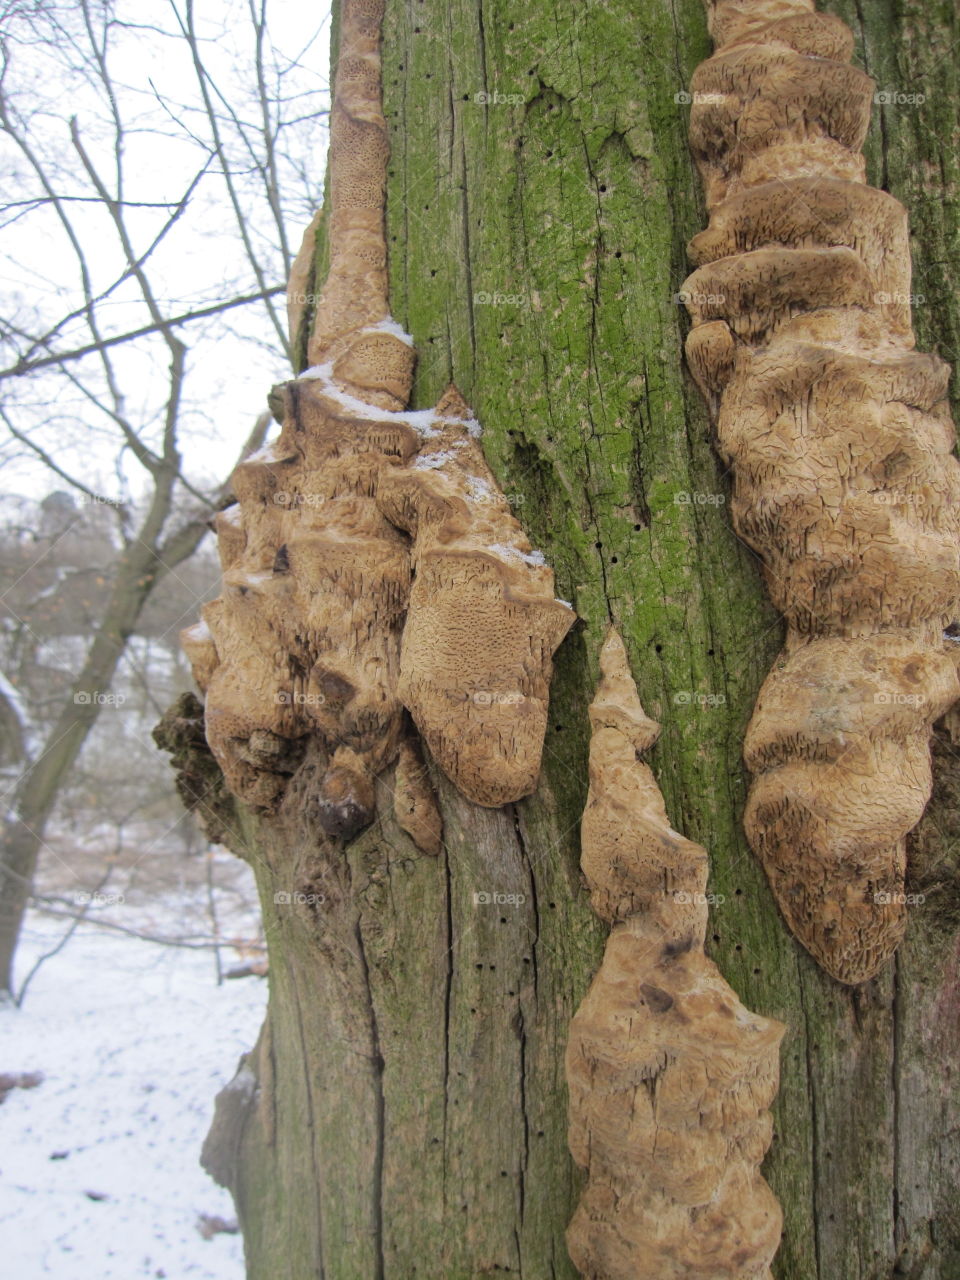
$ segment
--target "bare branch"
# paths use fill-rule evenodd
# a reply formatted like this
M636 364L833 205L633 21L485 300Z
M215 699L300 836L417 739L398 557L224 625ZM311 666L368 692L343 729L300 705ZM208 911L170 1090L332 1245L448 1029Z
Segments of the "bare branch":
M242 296L168 318L159 324L152 323L119 335L113 335L71 350L32 360L21 360L15 365L0 371L0 379L22 376L40 368L55 366L78 359L95 352L129 342L144 336L197 320L211 317L241 306L260 301L286 292L286 285L278 285L256 293Z
M118 508L123 505L120 501L103 497L63 470L45 450L13 425L5 409L0 406L0 416L12 436L34 452L53 473L96 503Z
M133 248L123 215L121 207L108 191L81 141L78 122L75 116L70 119L70 131L71 139L83 166L99 195L115 227L127 262L140 287L142 296L155 325L163 335L176 359L175 351L178 341L171 333L155 297L147 275L138 264L138 257Z
M101 920L69 909L66 900L34 894L31 899L34 910L55 917L76 919L78 925L83 922L139 939L166 946L197 950L207 950L235 945L238 949L264 951L265 947L243 938L212 940L195 940L191 937L173 937L153 934L105 920Z
M174 211L139 259L126 270L107 288L92 298L94 306L106 300L123 284L128 280L136 267L142 268L186 210L193 193L207 171L211 156L193 178L184 194L174 207ZM85 313L86 307L81 307L70 312L59 321L54 327L38 338L32 340L32 347L21 357L21 361L28 361L37 347L47 347L52 339L69 323ZM82 197L98 205L102 204L101 197ZM129 207L142 207L124 202Z
M14 999L17 1008L22 1006L30 984L36 974L46 961L53 958L63 950L84 920L96 896L106 885L114 868L108 866L87 901L78 912L73 913L73 922L53 947L37 957L24 979Z
M176 8L172 5L178 23L189 46L198 84L210 126L215 148L243 244L261 290L266 291L264 275L251 239L247 220L242 209L231 166L226 153L210 93L213 82L201 57L194 22L194 9L193 0L186 0L186 23ZM267 308L285 354L289 355L289 341L285 326L275 308L268 303Z

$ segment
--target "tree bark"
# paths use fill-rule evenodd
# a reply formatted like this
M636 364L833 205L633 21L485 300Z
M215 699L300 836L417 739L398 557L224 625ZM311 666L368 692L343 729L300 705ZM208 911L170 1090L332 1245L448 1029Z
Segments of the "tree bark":
M269 1012L259 1044L220 1101L204 1160L237 1198L251 1280L269 1276L467 1280L504 1271L535 1280L576 1276L562 1239L581 1187L567 1150L563 1053L569 1022L598 964L604 935L580 884L578 826L586 793L587 717L606 623L620 627L644 707L664 728L651 760L675 827L706 846L712 861L712 957L748 1007L787 1023L773 1145L763 1171L785 1209L784 1237L774 1270L780 1280L930 1280L960 1276L960 1222L955 1189L960 1160L960 917L956 909L960 784L958 754L944 726L937 732L935 798L912 841L908 891L922 894L898 957L877 980L849 990L829 979L788 935L742 832L744 726L783 636L751 554L733 536L725 507L729 494L699 395L683 365L685 243L707 220L686 143L687 109L675 100L710 47L700 0L614 0L599 6L389 0L384 36L384 96L392 146L388 198L392 310L420 350L414 406L432 406L453 378L484 424L484 451L531 538L557 570L557 588L583 619L558 650L541 784L536 796L496 812L469 805L432 769L443 811L446 847L437 859L420 854L394 823L384 776L379 820L338 857L324 856L307 825L229 813L231 839L256 870L271 954ZM960 324L959 18L949 0L858 7L845 0L828 6L855 30L859 62L883 88L926 97L922 103L876 107L868 148L869 182L892 191L912 212L918 346L957 361ZM523 900L496 905L478 893Z

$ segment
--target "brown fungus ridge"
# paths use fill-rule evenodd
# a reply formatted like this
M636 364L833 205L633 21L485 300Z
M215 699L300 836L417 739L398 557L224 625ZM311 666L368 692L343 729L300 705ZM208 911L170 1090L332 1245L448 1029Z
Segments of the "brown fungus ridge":
M485 806L498 806L521 798L536 787L546 726L552 655L576 617L570 606L554 598L553 572L531 546L485 462L470 411L454 386L441 398L430 433L410 466L383 470L377 501L389 520L412 535L413 582L401 650L399 694L440 766L468 799Z
M596 912L613 925L600 968L573 1020L566 1054L570 1148L577 1163L587 1170L587 1184L566 1236L570 1255L585 1280L633 1280L640 1275L669 1280L769 1280L783 1225L779 1205L758 1170L773 1135L769 1108L777 1094L782 1024L747 1011L703 949L707 925L707 851L671 829L653 773L638 757L655 741L660 728L643 713L620 636L611 628L601 652L601 681L590 709L589 793L582 826L582 865Z
M390 319L388 270L384 222L389 138L382 110L380 35L385 0L341 0L340 42L331 115L329 162L330 185L329 270L318 300L307 354L311 366L328 366L337 385L366 402L386 409L402 409L408 404L416 355L411 342Z
M372 818L374 777L395 757L400 742L403 708L397 696L400 639L411 578L407 538L383 517L374 499L376 477L385 458L404 458L416 451L417 437L409 425L376 417L351 420L318 381L299 381L285 387L284 423L279 440L239 466L233 476L245 538L242 552L225 563L222 595L202 612L220 660L206 686L207 737L235 794L258 807L273 808L280 801L308 736L321 740L330 760L316 806L319 822L328 835L348 836Z
M326 837L347 840L374 818L376 776L397 761L395 809L400 826L428 853L440 850L441 822L417 743L404 740L405 703L445 771L469 798L492 806L522 797L536 786L543 743L552 653L575 615L552 599L552 573L532 553L483 459L477 425L458 396L448 395L434 411L407 412L415 357L412 341L390 316L384 219L388 141L381 103L380 40L383 0L343 0L330 143L329 272L316 304L305 373L272 393L280 436L237 467L231 481L238 502L215 520L224 581L220 597L202 610L203 621L181 633L205 702L206 737L233 794L264 812L277 811L301 765L313 773L320 746L320 782L307 808ZM434 536L421 481L434 464L438 439L465 450L466 468L443 482L455 497L464 535L453 542L447 525ZM292 271L288 301L294 343L311 275L310 233ZM502 673L523 699L520 708L473 699L478 686L497 691ZM469 487L483 483L482 501ZM435 676L429 664L443 655Z
M914 351L910 303L911 268L907 212L891 195L866 186L861 148L869 122L874 84L850 63L853 37L838 19L815 12L812 0L707 0L716 53L695 71L689 137L706 189L710 223L689 245L696 269L682 287L693 325L686 346L689 366L713 412L720 453L735 475L731 517L738 535L760 556L771 597L787 621L787 645L761 691L746 740L746 760L754 776L744 818L748 839L762 861L788 926L822 966L839 981L855 984L873 977L893 954L904 932L905 837L920 819L931 793L930 726L960 697L960 683L943 635L960 606L960 467L952 453L955 435L946 400L949 369L938 357Z

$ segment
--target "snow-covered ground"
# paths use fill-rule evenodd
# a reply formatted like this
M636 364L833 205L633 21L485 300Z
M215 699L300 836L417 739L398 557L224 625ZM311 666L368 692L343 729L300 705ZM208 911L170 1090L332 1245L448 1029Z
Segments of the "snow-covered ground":
M254 1044L266 1002L266 982L252 977L216 984L212 952L169 948L82 925L63 951L39 969L21 1009L0 1009L0 1073L42 1071L45 1079L37 1088L12 1090L0 1106L0 1274L12 1280L138 1280L142 1278L243 1280L242 1244L239 1235L222 1233L205 1240L197 1227L202 1215L234 1220L231 1198L198 1165L199 1152L212 1115L214 1095L233 1074L240 1055ZM31 915L18 966L20 974L63 933L64 921Z

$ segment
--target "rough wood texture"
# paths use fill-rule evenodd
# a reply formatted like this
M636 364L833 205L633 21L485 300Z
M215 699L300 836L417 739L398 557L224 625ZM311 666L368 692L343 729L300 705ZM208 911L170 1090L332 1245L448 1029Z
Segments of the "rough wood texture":
M557 651L539 790L500 811L473 806L429 763L445 825L440 855L424 857L394 821L388 768L376 784L382 816L344 850L318 849L309 833L281 831L276 818L243 814L248 856L258 875L269 945L272 1063L253 1057L275 1139L252 1107L234 1173L250 1280L286 1275L334 1280L576 1280L563 1240L585 1177L568 1155L564 1050L572 1018L599 966L608 932L581 886L579 832L587 792L588 706L597 688L597 659L611 616L619 623L643 705L663 728L648 757L675 828L711 851L708 952L745 1004L786 1023L772 1141L762 1171L784 1210L784 1235L772 1268L778 1280L952 1280L960 1274L960 1041L960 759L938 727L934 796L910 841L907 892L926 894L892 963L870 984L838 985L783 926L764 872L743 837L744 730L783 635L752 554L728 521L729 471L715 455L704 400L683 366L684 311L674 300L687 271L686 244L707 222L687 142L688 104L675 101L710 48L702 0L609 0L589 7L514 0L390 2L384 19L384 111L392 142L387 205L391 309L421 351L411 403L431 408L454 379L484 424L483 451L503 491L582 619ZM882 89L924 93L923 104L875 106L865 150L870 178L911 208L917 344L955 361L960 345L960 19L954 0L905 0L896 6L828 3L856 33L857 59ZM340 873L352 891L317 908L274 899ZM314 272L325 279L328 247L321 227ZM473 894L500 891L518 903L478 905Z
M737 533L762 557L770 596L787 621L786 647L762 688L746 738L745 760L755 776L743 821L789 927L830 975L847 984L862 983L882 969L900 942L905 928L905 838L921 818L931 792L930 727L960 696L955 654L943 631L960 613L960 465L952 455L955 437L946 398L949 369L937 356L915 353L910 304L910 257L906 210L890 195L866 186L862 146L869 123L874 82L849 64L853 37L838 19L814 12L812 0L710 0L707 7L717 51L692 77L691 143L704 183L711 224L689 246L697 269L683 287L693 326L686 345L690 367L716 413L718 446L736 475L731 514Z
M780 1241L782 1217L778 1203L758 1170L773 1135L769 1108L777 1092L782 1024L747 1011L703 950L708 926L707 851L671 828L655 777L638 756L655 742L660 727L644 715L619 634L611 627L600 657L602 678L590 710L589 791L582 829L582 864L595 910L613 926L600 968L573 1020L565 1061L570 1095L570 1146L576 1162L588 1171L588 1183L566 1236L571 1257L587 1280L632 1280L643 1275L665 1280L771 1280L770 1265Z
M399 755L404 704L443 768L471 801L495 807L529 794L537 784L546 722L552 656L576 615L553 596L553 573L531 548L474 441L481 429L454 387L433 411L407 413L415 359L412 341L390 317L384 225L385 182L389 147L381 105L379 40L383 0L344 0L330 147L329 271L313 315L307 371L283 387L281 436L237 467L232 480L238 503L216 520L224 574L222 596L203 608L203 622L185 630L182 639L205 697L207 740L236 796L263 811L276 811L311 746L321 744L327 764L308 810L327 837L351 839L375 815L375 780ZM401 773L407 830L437 851L436 809L405 766ZM291 321L301 323L311 271L301 251L291 279Z
M402 743L398 754L394 785L394 809L398 824L422 851L435 856L442 850L442 820L423 757L415 740L408 738Z

